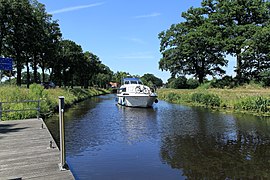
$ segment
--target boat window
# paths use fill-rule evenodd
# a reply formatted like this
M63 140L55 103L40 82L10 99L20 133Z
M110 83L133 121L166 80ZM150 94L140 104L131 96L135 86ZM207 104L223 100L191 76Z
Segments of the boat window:
M137 84L137 81L131 81L131 84Z
M121 92L126 92L126 88L121 88L121 90L120 88Z
M138 81L138 84L142 84L142 82L140 81Z
M125 81L124 84L129 84L129 81Z

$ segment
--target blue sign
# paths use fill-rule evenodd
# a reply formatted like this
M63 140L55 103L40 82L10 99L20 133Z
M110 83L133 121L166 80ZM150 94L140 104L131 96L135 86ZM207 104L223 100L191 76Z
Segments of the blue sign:
M12 58L1 58L0 56L0 70L12 70L13 69L12 66Z

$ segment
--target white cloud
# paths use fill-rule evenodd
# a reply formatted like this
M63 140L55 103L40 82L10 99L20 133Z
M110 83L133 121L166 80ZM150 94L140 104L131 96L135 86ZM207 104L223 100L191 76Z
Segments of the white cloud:
M97 3L85 5L75 6L61 9L49 12L49 14L56 14L63 13L67 12L74 11L82 9L94 7L103 5L105 3L103 2L99 2L101 3Z
M149 18L156 17L162 15L159 13L150 13L152 14L140 15L134 17L135 19L144 18Z

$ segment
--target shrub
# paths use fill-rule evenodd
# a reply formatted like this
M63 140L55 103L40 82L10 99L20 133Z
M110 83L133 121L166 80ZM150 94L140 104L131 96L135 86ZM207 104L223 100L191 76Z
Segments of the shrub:
M230 76L224 76L222 79L218 79L211 82L211 86L215 88L225 88L223 87L233 88L235 85L234 79Z
M194 89L198 87L199 85L199 81L195 79L190 78L190 79L187 80L186 85L187 83L187 88L190 89Z
M265 72L261 72L260 75L259 73L260 79L262 86L267 87L265 86L270 86L270 77L269 79L270 75L270 71L263 71Z
M169 87L175 89L185 89L187 86L187 78L183 76L181 76L175 79L172 79L169 83Z
M269 110L270 100L264 97L260 97L260 96L258 97L250 97L241 99L240 101L236 103L234 108L236 109L243 110L253 111L260 112L268 112Z
M197 93L193 93L191 96L191 100L194 102L202 104L208 106L215 107L219 107L221 103L221 101L219 97L220 96L218 96L214 94Z

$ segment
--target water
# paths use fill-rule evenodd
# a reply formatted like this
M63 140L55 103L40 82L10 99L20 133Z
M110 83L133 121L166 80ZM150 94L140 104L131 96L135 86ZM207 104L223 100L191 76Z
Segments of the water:
M260 118L249 115L235 115L209 111L201 108L195 108L171 104L161 101L152 108L129 108L116 105L115 95L107 95L93 98L78 104L65 113L65 118L67 161L76 179L82 180L87 179L165 179L270 179L270 118ZM58 125L57 116L45 121L53 134L58 140Z

